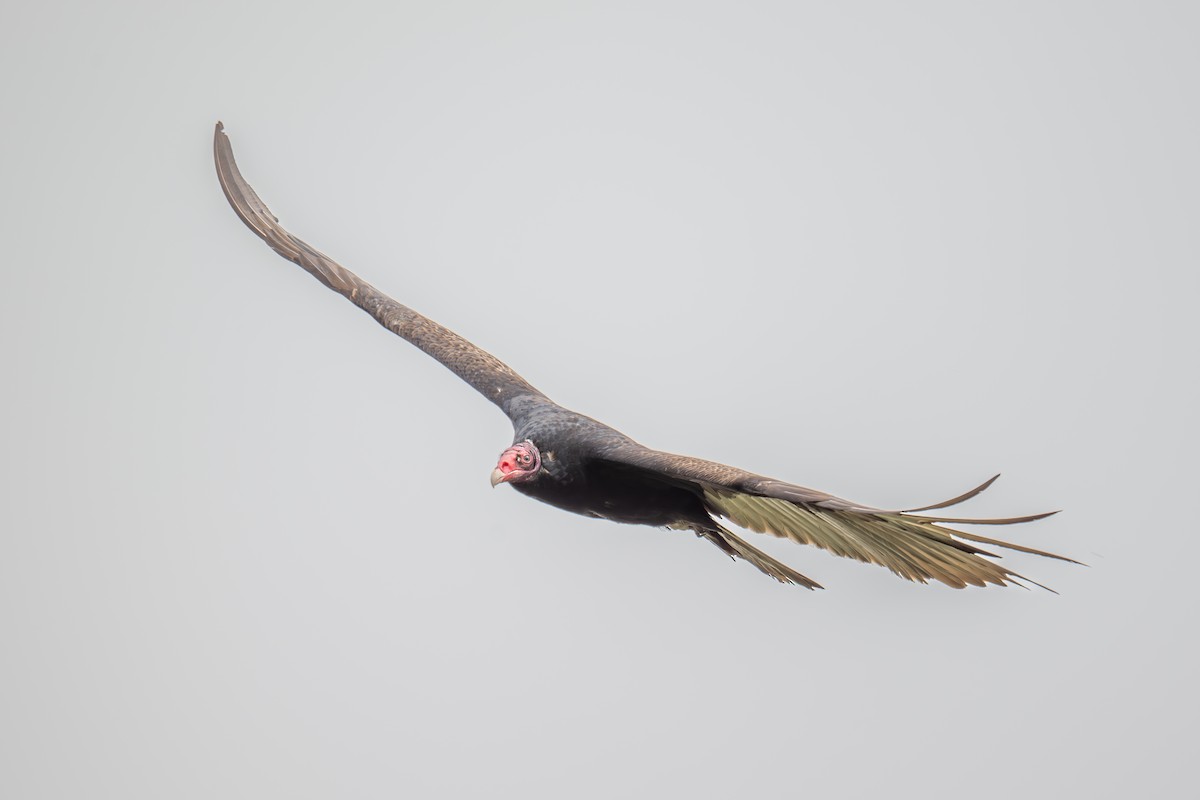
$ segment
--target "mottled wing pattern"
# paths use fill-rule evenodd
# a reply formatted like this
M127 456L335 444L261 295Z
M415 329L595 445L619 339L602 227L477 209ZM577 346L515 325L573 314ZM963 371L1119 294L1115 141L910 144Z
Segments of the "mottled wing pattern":
M679 482L691 483L701 494L708 510L745 528L825 549L831 553L886 567L898 576L917 582L939 581L955 588L1027 582L1040 585L987 559L999 557L977 545L985 544L1072 562L1071 558L946 527L942 523L1009 524L1045 518L1050 513L999 519L966 519L924 515L866 507L838 497L705 460L659 452L633 444L610 448L602 457ZM941 509L967 500L987 488L996 478L958 497L913 511Z
M329 288L343 295L372 316L382 325L436 359L490 400L507 412L509 400L522 396L545 397L503 362L446 328L388 297L334 261L286 231L241 175L235 161L231 145L219 121L214 131L214 157L221 186L231 206L244 223L280 255L302 267Z

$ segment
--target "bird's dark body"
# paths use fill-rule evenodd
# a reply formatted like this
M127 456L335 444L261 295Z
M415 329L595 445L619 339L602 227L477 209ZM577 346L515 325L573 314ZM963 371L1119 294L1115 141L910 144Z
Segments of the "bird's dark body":
M618 522L690 530L735 558L744 559L775 580L816 589L820 585L748 543L717 521L724 518L744 527L826 549L836 554L885 566L901 577L920 582L936 580L957 588L1016 582L1022 577L988 559L994 555L978 545L998 546L1054 558L1063 558L1043 551L945 527L940 523L1008 524L1042 518L1048 514L982 520L916 514L961 503L989 487L995 478L953 499L907 511L886 511L711 461L652 450L600 422L557 405L502 361L437 323L389 297L284 229L238 171L230 144L219 122L214 135L214 154L221 187L239 218L281 256L299 265L327 287L344 296L389 330L439 361L502 410L514 424L514 445L503 453L492 475L492 484L507 483L522 494L576 514ZM521 315L516 322L536 330L539 323L534 315Z
M512 405L519 410L514 416L515 442L531 441L541 453L542 469L537 480L511 484L518 492L563 510L582 515L616 522L664 527L679 526L716 528L703 504L701 494L694 485L626 466L603 458L604 452L625 447L641 447L627 436L598 421L534 397L523 397Z
M695 526L712 527L712 522L697 491L602 460L589 461L559 458L556 453L556 460L547 465L546 460L538 480L513 484L513 488L523 494L561 509L586 516L624 523L666 527Z

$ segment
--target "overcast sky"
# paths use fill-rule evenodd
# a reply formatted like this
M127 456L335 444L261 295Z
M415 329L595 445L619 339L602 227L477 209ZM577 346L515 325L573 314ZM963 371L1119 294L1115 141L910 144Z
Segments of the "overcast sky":
M1178 797L1196 747L1197 390L1200 182L1200 14L1187 3L203 3L125 2L13 5L0 32L4 292L0 293L0 480L0 795L6 798L463 797ZM687 534L587 521L488 486L488 474L512 435L507 419L454 376L263 246L228 209L211 168L212 124L224 120L245 175L286 226L378 287L498 355L551 397L657 448L711 458L881 507L912 507L951 497L1001 470L1004 478L964 510L987 516L1065 509L1056 518L998 533L1086 561L1088 568L1011 553L1004 563L1059 592L910 585L884 570L760 536L757 543L829 588L819 593L779 585Z

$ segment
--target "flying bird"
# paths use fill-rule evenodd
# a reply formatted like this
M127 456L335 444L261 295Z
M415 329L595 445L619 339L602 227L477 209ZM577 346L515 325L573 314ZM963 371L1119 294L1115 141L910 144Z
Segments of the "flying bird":
M1036 583L988 559L999 557L981 546L999 547L1077 563L1063 556L947 527L956 523L1003 525L1040 519L1056 512L1011 518L968 519L929 514L970 499L992 485L995 477L966 493L937 504L906 510L883 510L718 463L649 449L608 425L558 405L498 359L444 327L396 301L284 229L240 173L221 122L214 131L214 155L218 177L226 198L240 219L271 248L368 313L383 326L436 359L502 410L514 425L514 442L502 452L491 474L491 485L507 484L520 493L572 513L619 522L690 531L733 558L745 560L773 579L814 590L822 586L741 538L722 523L725 519L743 528L822 548L834 554L885 567L900 577L923 583L933 580L955 587Z

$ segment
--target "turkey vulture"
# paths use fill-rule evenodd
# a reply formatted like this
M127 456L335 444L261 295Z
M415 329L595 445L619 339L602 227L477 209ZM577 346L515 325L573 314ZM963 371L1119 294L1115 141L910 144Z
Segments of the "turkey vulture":
M559 406L498 359L435 322L392 299L285 230L239 173L228 137L219 121L214 132L214 157L221 186L236 215L278 254L293 262L375 318L380 324L436 359L496 405L512 420L515 442L502 452L490 478L493 486L506 482L524 495L583 516L694 532L734 558L741 558L780 582L816 589L820 585L740 538L717 520L723 518L746 528L822 548L835 554L881 565L903 578L923 583L933 579L953 587L1036 583L984 557L998 557L978 545L991 545L1068 561L1074 560L1039 550L945 527L942 523L1007 524L1041 519L1049 514L997 519L967 519L915 513L939 510L970 499L989 487L995 478L962 495L934 505L900 511L878 509L718 463L651 450L609 426Z

